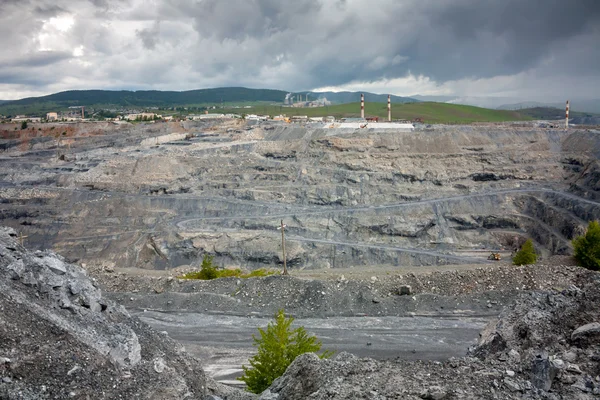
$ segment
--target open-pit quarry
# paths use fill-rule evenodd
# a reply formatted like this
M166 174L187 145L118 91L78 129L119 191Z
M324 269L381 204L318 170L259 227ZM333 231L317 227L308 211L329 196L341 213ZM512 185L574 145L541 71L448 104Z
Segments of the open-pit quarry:
M535 123L468 125L417 125L413 131L366 129L331 129L321 124L251 123L233 120L144 124L33 124L25 131L8 124L0 126L0 225L11 227L2 253L52 249L66 262L82 266L109 299L124 305L128 312L181 343L202 362L208 377L231 385L253 352L251 335L281 308L322 339L325 348L338 351L338 358L321 362L304 357L262 399L314 398L431 399L593 398L600 393L597 343L564 336L599 317L584 301L597 297L597 275L573 266L571 239L584 232L588 222L600 218L600 129L549 129ZM280 223L285 223L286 264L291 276L193 281L178 278L183 272L198 269L205 254L214 256L214 263L224 268L283 268ZM510 266L510 255L529 237L541 258L536 266ZM576 303L582 312L567 315L564 326L543 336L542 329L566 302ZM531 367L539 349L551 353L540 356L544 363L561 360L551 378ZM203 389L224 399L253 398L209 382ZM506 335L502 323L494 324L499 315L522 329ZM595 280L596 292L583 296L584 286ZM543 311L541 293L548 293L548 307L555 311ZM463 358L487 325L479 346ZM3 258L0 265L15 272L14 262ZM541 310L533 316L522 311L533 304ZM487 260L491 252L500 253L502 261ZM407 384L412 368L415 381ZM503 339L494 343L493 331ZM355 356L378 360L359 361Z

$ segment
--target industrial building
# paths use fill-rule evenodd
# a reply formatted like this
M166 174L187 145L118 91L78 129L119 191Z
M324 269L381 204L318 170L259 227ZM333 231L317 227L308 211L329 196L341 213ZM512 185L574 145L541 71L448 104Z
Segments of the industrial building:
M322 107L331 105L331 102L324 97L319 97L318 99L310 100L309 102L309 94L307 93L303 95L301 94L297 94L287 93L284 99L284 106L302 108Z
M138 120L153 120L158 118L162 118L162 116L154 113L136 113L134 114L129 114L125 116L125 119L129 121Z

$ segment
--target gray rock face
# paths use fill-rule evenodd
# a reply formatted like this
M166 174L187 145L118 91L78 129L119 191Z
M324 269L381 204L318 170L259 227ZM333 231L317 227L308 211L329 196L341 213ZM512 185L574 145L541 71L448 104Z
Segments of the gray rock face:
M197 122L176 128L194 137L182 147L164 143L147 147L144 142L160 143L174 125L128 127L109 137L83 135L73 142L72 159L56 160L56 149L33 149L0 164L0 199L5 200L4 223L19 228L30 247L59 249L65 257L91 263L105 261L128 267L164 269L186 265L198 265L204 253L215 255L216 264L254 269L263 266L282 267L277 227L282 217L287 225L287 267L294 268L332 268L379 265L438 265L488 262L481 249L502 249L504 258L527 237L532 237L543 254L570 254L569 240L586 228L582 221L600 218L598 167L592 164L600 148L597 135L517 126L441 126L414 132L351 131L264 123L254 127L230 127L225 121L221 127ZM72 129L87 130L85 123ZM43 208L29 206L43 201Z
M128 315L124 308L102 297L102 293L89 279L81 268L65 263L60 257L49 251L32 253L26 251L16 243L14 230L0 227L0 362L0 398L83 398L106 399L141 397L151 399L203 399L206 392L204 374L198 361L186 355L181 346Z

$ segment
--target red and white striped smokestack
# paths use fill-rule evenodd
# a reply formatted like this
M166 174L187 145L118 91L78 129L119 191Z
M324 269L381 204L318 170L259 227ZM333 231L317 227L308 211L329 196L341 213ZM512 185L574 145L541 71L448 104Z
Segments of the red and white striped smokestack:
M568 130L569 126L569 111L570 105L569 107L569 102L567 99L566 106L566 127Z
M388 120L390 123L392 119L391 118L391 95L388 95Z
M365 119L364 108L364 94L361 94L361 118Z

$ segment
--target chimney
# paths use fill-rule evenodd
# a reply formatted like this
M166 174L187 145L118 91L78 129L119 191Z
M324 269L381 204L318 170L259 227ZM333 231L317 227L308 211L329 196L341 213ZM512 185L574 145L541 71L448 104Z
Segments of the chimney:
M390 122L392 121L391 112L391 95L388 95L388 121Z
M364 94L361 94L361 118L365 119L364 108Z
M567 99L566 106L566 129L570 128L569 127L569 109L570 107L569 102Z

